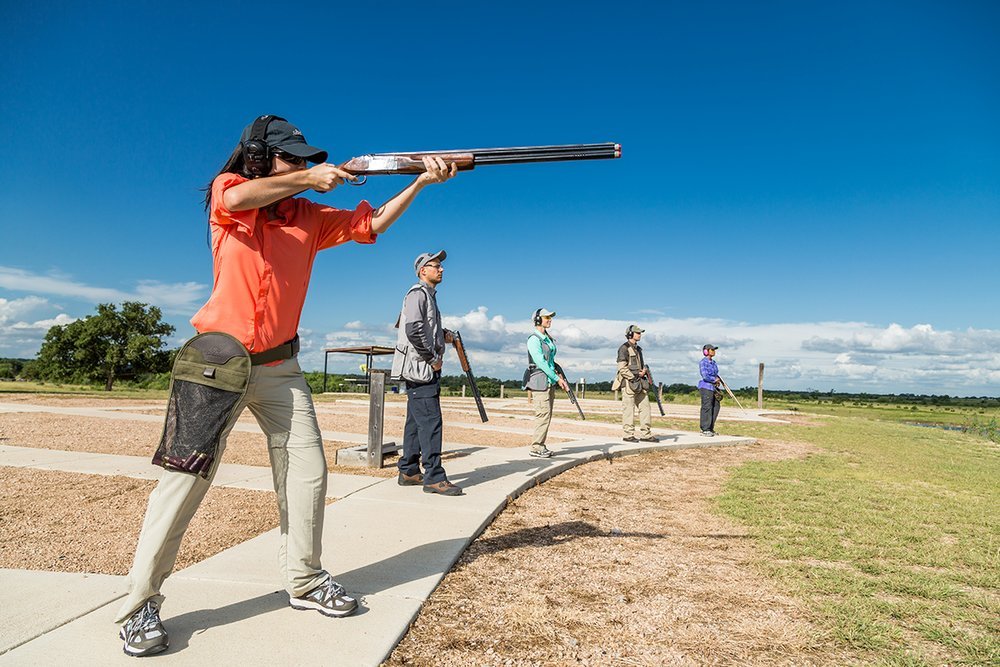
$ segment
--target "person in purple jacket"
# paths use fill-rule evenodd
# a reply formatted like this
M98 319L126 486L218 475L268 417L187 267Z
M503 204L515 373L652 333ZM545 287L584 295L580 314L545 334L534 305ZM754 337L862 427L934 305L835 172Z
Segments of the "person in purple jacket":
M700 363L700 379L698 386L701 396L700 427L702 436L710 437L716 435L714 428L721 405L718 389L720 382L717 363L713 360L718 347L706 343L703 347L703 357Z

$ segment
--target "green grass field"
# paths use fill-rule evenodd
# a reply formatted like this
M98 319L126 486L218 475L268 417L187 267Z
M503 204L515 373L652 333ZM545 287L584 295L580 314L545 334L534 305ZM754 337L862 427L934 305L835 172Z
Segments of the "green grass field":
M717 500L718 509L749 527L762 550L758 565L794 596L807 600L820 623L836 642L870 653L872 663L899 665L950 664L1000 665L1000 447L983 436L908 425L885 418L886 410L841 416L812 417L816 425L739 424L739 434L815 444L818 452L803 460L749 464L736 471ZM929 409L927 418L948 418Z

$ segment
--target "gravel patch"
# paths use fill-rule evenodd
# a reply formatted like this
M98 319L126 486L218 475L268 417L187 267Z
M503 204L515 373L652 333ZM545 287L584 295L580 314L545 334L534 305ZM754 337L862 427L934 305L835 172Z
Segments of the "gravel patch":
M768 445L653 453L577 466L518 497L470 547L432 595L387 665L532 665L847 664L857 659L832 650L799 602L781 594L752 565L757 556L743 528L712 512L712 501L730 469L747 461L802 456L806 450L802 445Z
M157 482L123 477L113 477L7 467L0 466L0 567L5 568L126 575L130 567L149 495ZM184 568L278 526L278 511L273 493L229 488L214 488L209 491L184 536L175 570Z

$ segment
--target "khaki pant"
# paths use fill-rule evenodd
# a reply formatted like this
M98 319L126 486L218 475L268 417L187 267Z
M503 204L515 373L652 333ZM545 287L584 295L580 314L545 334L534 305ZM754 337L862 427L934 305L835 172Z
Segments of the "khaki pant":
M279 507L281 540L278 553L278 565L288 593L293 596L301 596L318 586L326 576L320 563L327 477L327 466L319 427L310 391L297 361L293 358L274 366L253 366L247 393L235 414L248 407L266 436L274 486ZM116 617L116 622L123 622L149 598L162 604L161 586L172 571L185 530L209 488L221 461L227 438L236 421L234 416L224 431L215 464L208 480L188 473L164 470L158 484L150 496L133 563L128 579L129 591Z
M553 413L555 386L551 386L545 391L531 391L535 420L535 427L532 439L531 450L538 451L546 449L545 444Z
M639 431L638 438L651 437L651 412L648 397L648 392L641 390L633 394L628 393L623 386L622 391L622 425L625 438L635 436L634 417L637 409L639 417Z

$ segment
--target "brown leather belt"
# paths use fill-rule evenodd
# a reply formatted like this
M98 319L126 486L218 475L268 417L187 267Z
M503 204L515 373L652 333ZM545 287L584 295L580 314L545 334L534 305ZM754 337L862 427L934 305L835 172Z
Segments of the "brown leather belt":
M297 355L300 347L299 340L297 333L294 338L276 347L257 353L252 353L250 356L252 365L256 366L284 360L292 358Z

